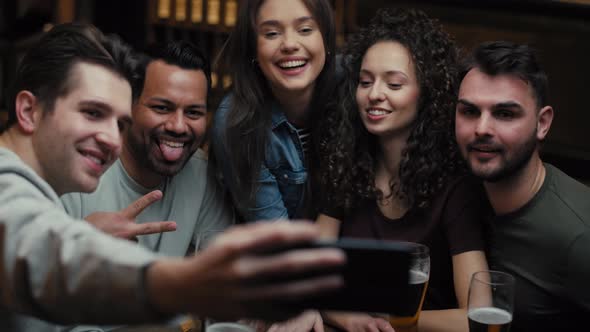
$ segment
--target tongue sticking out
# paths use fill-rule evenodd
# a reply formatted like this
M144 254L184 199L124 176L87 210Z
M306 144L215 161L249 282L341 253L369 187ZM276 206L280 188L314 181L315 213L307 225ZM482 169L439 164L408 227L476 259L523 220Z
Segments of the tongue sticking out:
M159 146L163 156L167 161L173 162L178 160L181 156L183 152L183 147L172 147L167 145L163 143L160 143Z

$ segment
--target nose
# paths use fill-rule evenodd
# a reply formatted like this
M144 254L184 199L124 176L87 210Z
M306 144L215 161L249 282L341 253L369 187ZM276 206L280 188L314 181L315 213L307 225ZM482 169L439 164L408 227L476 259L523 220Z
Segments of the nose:
M186 125L183 112L181 109L177 109L175 112L171 113L170 114L165 124L165 130L172 133L181 134L185 133L186 129Z
M116 120L112 122L114 123L109 123L104 130L102 130L95 135L95 139L102 148L110 153L115 153L115 159L119 155L122 144L122 138L117 121Z
M289 31L285 31L282 41L281 46L281 51L285 53L292 53L298 50L300 46L298 37L296 33Z
M370 88L368 97L371 102L379 102L383 100L384 100L385 96L382 90L381 84L378 82L374 82L372 86Z
M490 115L486 113L482 113L482 114L477 120L475 131L476 136L491 136L493 131L493 119L491 119Z

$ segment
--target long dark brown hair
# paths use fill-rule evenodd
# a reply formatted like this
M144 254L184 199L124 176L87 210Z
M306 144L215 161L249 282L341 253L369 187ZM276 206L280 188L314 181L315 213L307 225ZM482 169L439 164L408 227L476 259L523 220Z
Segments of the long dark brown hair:
M229 160L217 161L228 163L236 177L236 192L232 192L235 203L242 209L252 203L256 190L255 183L265 156L265 151L271 124L271 102L273 98L267 80L255 62L257 52L256 47L257 43L256 20L257 13L264 0L248 0L241 2L236 25L229 38L223 55L234 80L231 92L231 106L226 121L226 127L222 129L224 134L222 143L228 153ZM323 38L326 56L325 64L316 81L315 89L310 106L310 122L313 137L317 137L314 118L322 117L322 110L333 90L335 63L335 32L332 9L328 0L302 0L317 23ZM311 161L315 160L312 147ZM308 168L315 168L308 163Z
M401 155L398 184L390 182L391 191L406 200L411 207L427 207L431 199L448 181L450 176L464 169L454 138L454 106L457 83L457 49L449 36L436 21L431 19L422 11L397 8L380 10L368 27L360 30L348 43L346 53L346 81L342 88L342 102L326 118L324 135L320 146L322 165L319 175L326 203L332 208L337 208L345 213L349 212L365 199L383 199L383 194L375 187L375 170L381 152L377 138L366 130L360 117L355 97L363 57L370 47L381 41L395 41L407 48L412 57L420 87L417 117L412 127L406 146Z

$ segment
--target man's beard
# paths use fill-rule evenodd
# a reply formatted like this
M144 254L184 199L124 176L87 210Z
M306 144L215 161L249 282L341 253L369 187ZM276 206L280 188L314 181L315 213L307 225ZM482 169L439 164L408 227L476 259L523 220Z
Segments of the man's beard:
M494 183L513 177L521 172L530 160L537 147L536 129L530 137L529 135L528 139L518 146L515 150L512 157L504 161L500 166L493 170L489 171L477 171L469 161L468 165L473 174L479 178L485 181ZM486 144L487 142L485 139L474 142L473 144Z

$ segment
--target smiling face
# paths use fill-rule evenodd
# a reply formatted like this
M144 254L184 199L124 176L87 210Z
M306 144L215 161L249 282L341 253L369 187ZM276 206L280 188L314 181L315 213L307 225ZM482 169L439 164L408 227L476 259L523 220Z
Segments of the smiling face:
M145 81L142 93L139 99L133 107L133 123L127 135L124 156L129 152L132 158L128 161L134 165L126 165L128 171L135 180L147 186L152 186L144 182L155 178L160 179L166 176L171 176L179 172L202 142L205 134L206 125L207 83L205 74L200 70L184 69L158 60L152 62L147 66Z
M475 68L468 72L461 84L456 112L456 138L464 158L474 174L482 179L492 182L499 181L517 173L530 161L537 148L538 142L544 138L548 129L542 121L539 127L538 107L531 88L526 82L514 75L504 75L490 76Z
M408 135L417 115L417 108L420 90L412 59L407 49L398 42L385 41L376 43L368 49L363 58L360 71L359 82L356 92L356 99L361 118L365 126L370 133L382 137L394 135Z
M295 92L299 94L312 92L317 78L324 67L326 54L323 38L317 22L302 1L298 0L287 1L283 0L266 0L259 8L256 19L257 43L257 57L258 65L268 81L271 88L275 94L288 95Z
M32 137L36 156L38 160L40 174L54 189L59 195L69 192L90 192L95 190L101 175L118 157L121 149L121 130L131 122L131 87L126 80L99 65L78 62L71 70L69 86L74 87L67 95L57 98L52 111L43 111L41 120Z

